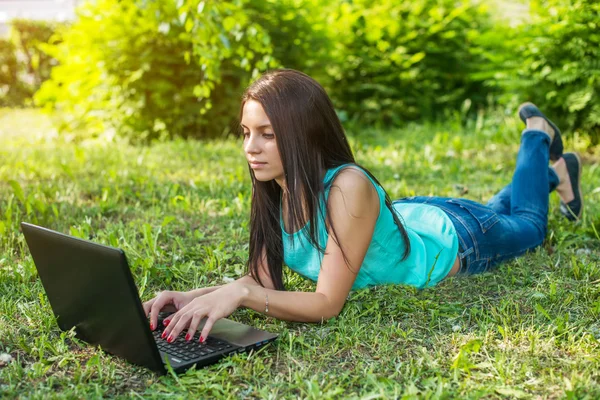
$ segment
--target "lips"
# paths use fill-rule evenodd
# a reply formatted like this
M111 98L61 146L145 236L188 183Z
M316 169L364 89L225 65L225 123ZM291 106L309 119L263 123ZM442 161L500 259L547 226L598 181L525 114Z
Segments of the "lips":
M262 169L267 163L264 162L250 161L249 164L252 169Z

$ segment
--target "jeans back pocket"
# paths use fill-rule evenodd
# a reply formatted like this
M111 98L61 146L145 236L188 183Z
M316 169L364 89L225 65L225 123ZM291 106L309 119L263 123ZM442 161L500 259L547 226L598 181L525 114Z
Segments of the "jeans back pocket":
M446 203L454 204L467 211L478 223L483 233L487 232L490 229L498 222L499 222L499 218L496 212L489 207L471 200L465 199L449 199Z

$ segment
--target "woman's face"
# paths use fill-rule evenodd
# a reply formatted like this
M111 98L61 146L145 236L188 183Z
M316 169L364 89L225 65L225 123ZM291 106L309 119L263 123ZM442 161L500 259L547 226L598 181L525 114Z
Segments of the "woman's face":
M267 116L261 104L254 100L247 100L243 107L241 126L243 130L244 142L244 150L246 158L255 175L256 179L260 181L269 181L275 179L280 186L284 186L284 172L275 137L275 133Z

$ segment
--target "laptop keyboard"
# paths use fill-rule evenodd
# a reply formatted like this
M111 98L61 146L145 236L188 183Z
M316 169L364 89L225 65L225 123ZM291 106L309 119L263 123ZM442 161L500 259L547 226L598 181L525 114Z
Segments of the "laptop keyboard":
M181 335L170 343L161 337L162 333L162 329L157 329L152 332L159 350L170 355L175 356L185 361L193 360L204 357L208 357L217 354L230 352L238 347L227 342L210 336L202 343L198 343L199 336L198 332L188 343Z

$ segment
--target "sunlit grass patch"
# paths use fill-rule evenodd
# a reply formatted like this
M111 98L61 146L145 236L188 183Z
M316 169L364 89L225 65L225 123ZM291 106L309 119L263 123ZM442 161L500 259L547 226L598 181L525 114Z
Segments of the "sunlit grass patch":
M284 323L248 310L239 310L231 318L280 333L280 339L256 353L236 355L208 368L190 371L181 377L159 377L80 342L57 327L18 225L21 221L35 222L56 230L124 249L144 300L163 289L183 290L220 283L243 273L248 249L248 223L251 187L239 140L162 142L136 147L123 142L80 141L53 133L49 123L35 111L1 112L0 116L0 353L9 353L15 360L0 369L0 397L98 397L102 396L187 397L302 397L515 398L600 397L598 378L600 367L600 148L587 148L586 137L566 135L566 147L585 151L583 185L586 209L582 223L570 224L558 212L558 197L552 195L548 236L543 247L486 275L445 280L437 287L421 291L405 286L384 286L353 292L340 317L321 324ZM515 117L490 114L464 128L456 121L386 130L348 128L357 159L378 177L392 198L413 195L462 196L484 202L511 179L520 135L520 122ZM288 290L314 290L315 285L291 273L287 275Z

